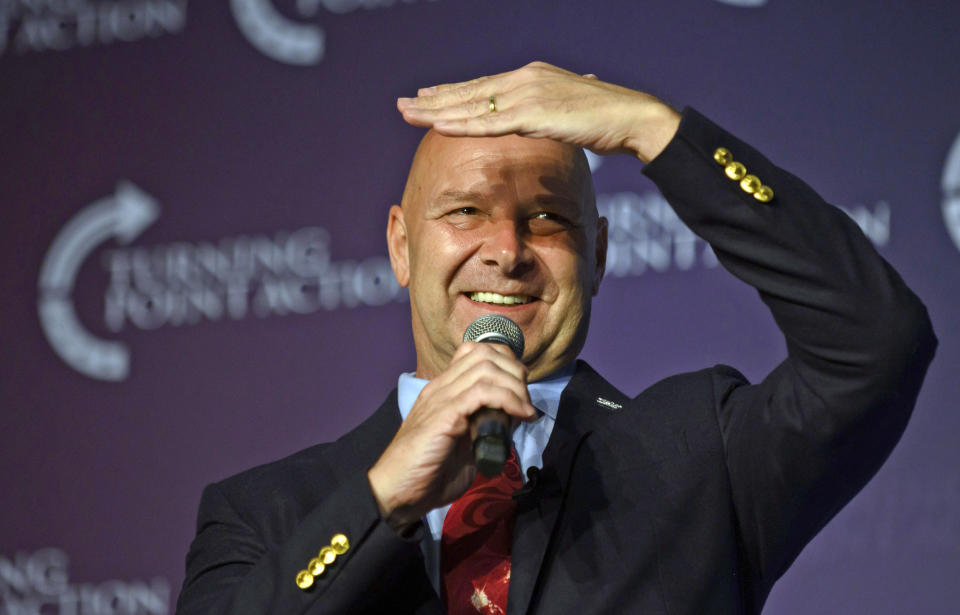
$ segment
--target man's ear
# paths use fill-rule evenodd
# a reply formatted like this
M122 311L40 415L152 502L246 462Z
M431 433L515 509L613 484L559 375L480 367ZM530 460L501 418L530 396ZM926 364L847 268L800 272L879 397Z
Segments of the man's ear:
M602 216L598 218L596 242L595 265L592 293L595 297L598 294L600 285L605 273L606 258L607 254L608 220Z
M389 255L393 271L398 282L401 287L408 287L410 275L409 266L408 237L404 219L404 211L399 205L394 205L390 208L386 235Z

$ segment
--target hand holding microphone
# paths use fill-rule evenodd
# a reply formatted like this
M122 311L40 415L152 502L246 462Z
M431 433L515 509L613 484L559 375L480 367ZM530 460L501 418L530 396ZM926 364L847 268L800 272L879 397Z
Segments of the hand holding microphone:
M466 340L480 343L462 343L443 372L433 376L421 392L390 444L366 475L383 518L396 530L403 531L432 509L454 501L471 485L476 471L498 472L510 449L510 424L512 420L528 421L537 418L526 385L527 368L515 358L524 349L520 328L506 318L497 315L480 317ZM481 440L474 445L475 429L483 426L487 415L501 418L503 427L483 427ZM488 448L499 452L487 453Z
M472 415L472 422L476 427L476 434L473 440L474 457L477 470L486 477L493 477L499 475L509 454L510 446L510 418L502 410L490 408L482 408ZM510 348L516 358L521 359L524 348L524 340L521 328L508 318L498 314L487 314L475 320L465 331L463 341L503 344Z

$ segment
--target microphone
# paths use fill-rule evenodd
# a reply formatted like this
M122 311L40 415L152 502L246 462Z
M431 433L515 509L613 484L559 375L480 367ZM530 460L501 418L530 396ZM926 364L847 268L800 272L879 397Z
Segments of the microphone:
M508 454L510 440L503 410L484 408L474 413L473 421L478 423L477 432L473 443L475 462L478 471L486 477L495 477L501 473ZM522 357L524 346L523 332L518 325L509 319L499 314L487 314L475 320L465 331L463 341L507 344L518 360Z

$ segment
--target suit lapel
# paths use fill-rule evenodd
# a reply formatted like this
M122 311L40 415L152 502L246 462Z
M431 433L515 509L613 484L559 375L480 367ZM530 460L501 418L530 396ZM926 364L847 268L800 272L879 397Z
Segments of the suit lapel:
M575 374L562 394L556 422L543 456L543 465L534 488L522 490L517 496L518 504L511 559L511 573L507 611L508 615L521 615L528 611L543 564L544 558L565 502L571 472L577 460L577 454L583 442L612 409L597 399L621 406L627 402L625 396L608 383L583 361L578 361Z
M511 573L507 613L511 615L525 614L529 609L549 545L564 505L571 473L577 462L577 455L584 441L612 410L610 404L623 405L628 402L627 398L601 377L586 362L578 361L576 372L561 396L557 420L543 455L543 465L535 487L528 492L519 494L512 552ZM327 449L331 462L327 464L342 478L352 476L359 470L373 465L390 442L401 423L395 389L371 417ZM437 599L429 599L419 605L417 613L438 613L443 610ZM436 597L425 573L417 575L420 595L427 591ZM423 562L417 559L422 571Z
M399 428L401 422L397 399L397 392L395 388L387 397L375 413L358 426L340 438L330 447L325 450L329 465L341 481L353 476L364 468L369 468L377 461Z

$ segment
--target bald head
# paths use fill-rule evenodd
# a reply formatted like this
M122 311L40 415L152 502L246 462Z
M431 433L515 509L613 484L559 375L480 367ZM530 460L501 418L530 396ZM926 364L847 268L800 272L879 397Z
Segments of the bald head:
M581 148L548 139L537 139L510 135L488 138L466 137L447 137L430 128L422 138L412 160L401 202L402 207L415 207L425 198L429 198L429 189L435 181L445 179L446 175L456 171L455 166L469 159L477 161L492 155L512 153L515 161L520 161L526 156L532 160L554 158L563 176L542 177L545 190L560 189L575 195L582 205L586 217L596 221L597 213L592 178L586 156Z

